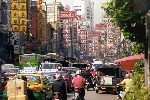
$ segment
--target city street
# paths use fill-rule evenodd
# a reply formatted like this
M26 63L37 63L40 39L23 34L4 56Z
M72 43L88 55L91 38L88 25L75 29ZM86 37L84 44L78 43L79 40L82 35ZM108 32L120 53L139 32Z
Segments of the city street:
M96 92L94 91L90 90L92 91L86 91L85 96L85 100L116 100L117 96L117 95L106 93L105 92L101 94L94 93ZM68 100L72 100L73 94L74 93L68 93Z

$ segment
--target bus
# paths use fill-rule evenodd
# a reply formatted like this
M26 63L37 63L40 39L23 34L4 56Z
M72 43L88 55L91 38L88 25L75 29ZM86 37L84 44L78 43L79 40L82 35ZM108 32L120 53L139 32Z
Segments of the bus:
M39 69L40 63L41 63L40 54L36 54L32 53L33 54L27 54L19 55L19 67L20 69L24 69L24 67L36 67L36 69Z

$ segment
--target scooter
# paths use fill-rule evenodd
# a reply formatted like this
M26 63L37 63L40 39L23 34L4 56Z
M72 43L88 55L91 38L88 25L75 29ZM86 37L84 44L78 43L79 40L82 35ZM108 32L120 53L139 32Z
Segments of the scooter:
M91 82L88 82L90 81L86 79L86 88L88 92L89 88L93 88L94 91L95 88L95 80L91 80Z
M84 97L81 97L81 92L80 88L76 87L74 89L74 98L71 100L85 100Z
M123 90L123 86L118 84L117 87L117 100L122 100L123 92L124 94Z

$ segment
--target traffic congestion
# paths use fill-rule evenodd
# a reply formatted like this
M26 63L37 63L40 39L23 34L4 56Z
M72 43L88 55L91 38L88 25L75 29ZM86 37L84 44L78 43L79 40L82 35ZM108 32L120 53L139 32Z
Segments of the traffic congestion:
M92 61L94 62L90 64L82 63L74 63L62 61L58 61L56 60L54 55L52 54L45 55L33 54L24 54L19 56L19 66L16 66L12 64L5 64L1 65L1 94L3 95L0 97L4 100L67 100L67 95L68 93L72 93L72 99L75 100L85 100L85 91L95 91L95 94L100 93L100 94L104 92L114 94L114 95L118 94L120 90L119 91L118 85L123 79L126 73L120 69L119 65L112 64L104 65L99 61ZM19 98L20 99L15 99L15 98Z

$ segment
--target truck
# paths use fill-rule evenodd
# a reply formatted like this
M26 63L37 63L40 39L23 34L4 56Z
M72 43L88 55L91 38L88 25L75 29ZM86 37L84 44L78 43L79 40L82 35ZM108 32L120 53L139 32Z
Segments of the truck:
M41 60L40 58L40 54L36 54L32 53L33 54L27 54L19 55L19 69L24 69L24 67L36 67L36 69L39 69L40 64Z

